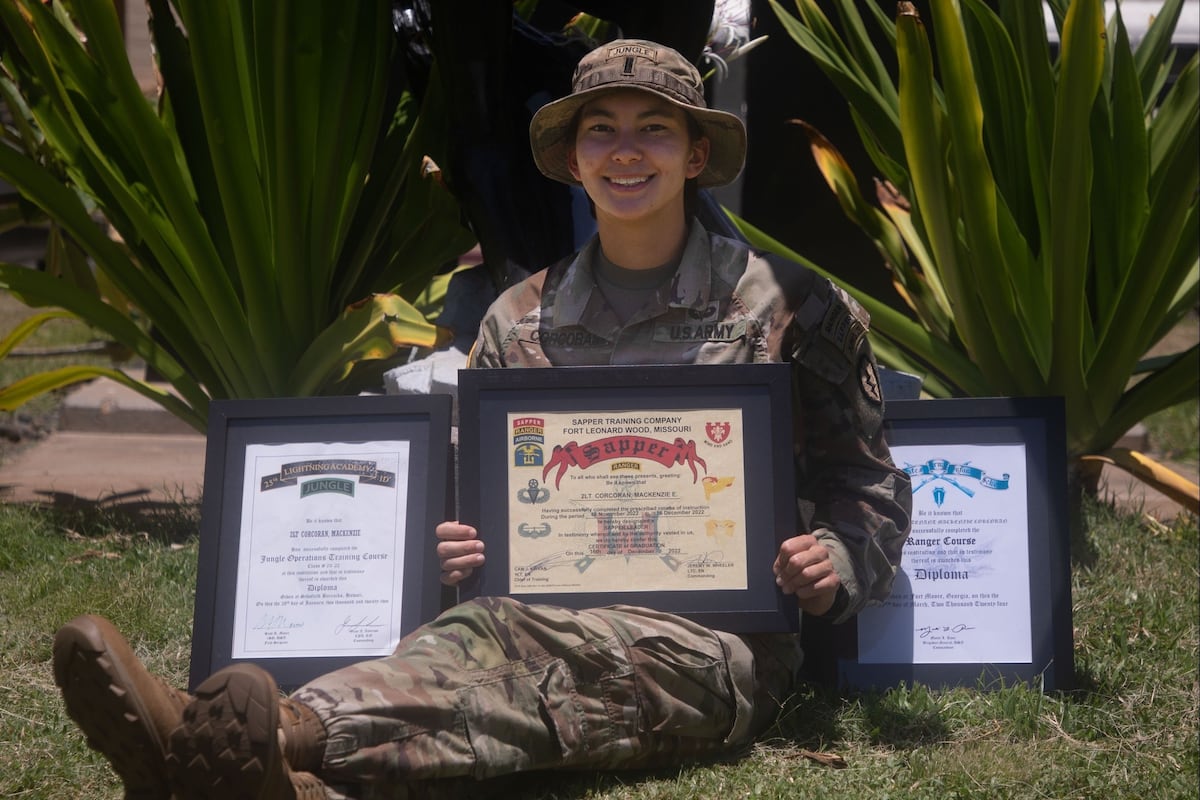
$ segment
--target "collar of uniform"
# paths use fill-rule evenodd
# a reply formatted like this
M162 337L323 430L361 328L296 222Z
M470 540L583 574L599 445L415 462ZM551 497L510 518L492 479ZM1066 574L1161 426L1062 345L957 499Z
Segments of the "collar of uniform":
M668 294L664 299L668 305L675 307L706 307L711 289L711 244L708 232L698 220L693 219L689 227L689 233L676 275L668 281L660 291ZM567 267L562 280L556 288L554 326L580 325L588 318L589 302L603 302L598 294L594 266L600 239L594 234Z
M694 308L707 308L711 290L711 245L709 233L698 220L693 218L689 227L689 233L676 275L667 284L666 288L670 294L667 300L668 304L675 307Z
M594 261L599 245L599 238L594 234L568 265L563 277L555 289L556 293L554 301L554 326L579 325L585 317L589 301L598 292L594 270Z

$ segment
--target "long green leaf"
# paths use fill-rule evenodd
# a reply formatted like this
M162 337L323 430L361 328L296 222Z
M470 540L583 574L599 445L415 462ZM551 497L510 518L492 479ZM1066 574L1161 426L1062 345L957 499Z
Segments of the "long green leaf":
M192 326L221 342L220 333L239 339L238 305L219 275L198 279L191 259L177 257L184 247L206 260L208 241L191 202L187 181L171 177L179 164L139 92L110 92L107 78L84 53L74 32L64 30L36 1L20 0L41 34L47 36L45 46L24 27L7 30L20 45L16 52L29 59L25 74L52 92L31 106L48 138L68 157L68 168L77 181L101 197L108 215L122 231L131 247L144 253L147 247L155 253L154 263L167 269L155 271L165 279L169 274L182 295L183 307L193 312ZM139 155L122 164L113 161L128 150L106 144L122 136L107 134L107 125L139 125L143 147L150 153L144 159ZM168 206L180 212L169 223L143 183L158 187ZM235 356L226 358L224 364L252 382L262 371L238 364ZM63 80L80 89L69 93ZM93 101L101 104L97 109L88 104ZM13 13L5 4L4 14ZM11 16L4 21L11 27ZM138 174L143 167L149 174Z
M226 274L240 286L246 312L247 334L263 352L261 367L266 387L261 394L278 394L284 384L283 371L293 339L286 326L275 286L277 265L271 258L271 242L262 233L269 230L266 203L260 180L262 142L257 124L258 100L252 95L246 49L247 24L234 4L177 2L177 8L192 45L194 75L198 97L209 135L208 151L222 200L222 216L229 233L235 260ZM227 54L224 59L195 57L196 51Z
M1129 280L1143 280L1130 272L1149 211L1149 161L1146 123L1142 112L1143 104L1126 28L1119 10L1114 18L1116 34L1110 48L1112 67L1111 100L1098 99L1095 113L1110 110L1103 135L1092 134L1096 149L1096 183L1093 193L1095 275L1092 282L1096 300L1096 335L1103 338L1119 305L1123 300L1123 291Z
M898 96L892 77L874 45L853 0L839 0L834 6L846 35L846 45L852 60L862 66L871 83L879 92L886 103L893 107L898 107ZM894 25L891 33L894 41Z
M1189 350L1179 354L1167 367L1159 368L1122 395L1119 402L1102 424L1090 432L1090 440L1080 449L1085 452L1095 452L1118 440L1122 435L1137 423L1156 412L1196 397L1200 389L1200 346L1193 345Z
M1194 125L1183 147L1178 150L1164 181L1153 200L1140 247L1130 266L1130 279L1122 295L1122 300L1099 348L1104 360L1092 370L1098 381L1103 380L1110 384L1118 380L1120 365L1132 366L1144 353L1150 343L1149 338L1154 329L1143 324L1162 286L1177 284L1190 265L1175 259L1181 238L1194 236L1196 217L1196 187L1200 180L1200 126ZM1173 267L1181 273L1175 277L1167 272ZM1190 202L1181 202L1181 198L1189 198Z
M986 395L988 384L977 365L959 351L933 336L926 330L891 307L863 292L813 263L745 220L727 211L731 219L752 246L784 257L809 268L839 285L859 301L872 317L872 328L913 353L928 354L927 367L944 376L949 376L952 384L967 394Z
M992 331L1007 332L995 337L996 348L1014 382L1014 390L1024 394L1036 393L1050 367L1043 329L1036 329L1021 312L1008 277L1007 261L1017 259L1013 266L1027 274L1029 268L1020 264L1024 255L1015 242L1006 248L1000 241L996 186L983 141L983 115L962 20L952 0L934 0L931 4L939 34L938 54L947 105L947 118L956 185L969 255L961 264L968 279L989 302L981 304ZM989 256L1002 253L1006 259L992 260Z
M851 118L859 137L860 141L870 160L884 177L903 194L912 193L911 182L906 166L902 162L902 153L895 154L899 160L884 152L874 134L854 108L850 107L850 114Z
M862 228L876 244L889 267L902 273L908 273L907 258L903 241L893 224L865 199L859 189L857 179L849 165L836 147L814 127L802 120L790 120L794 124L799 125L807 136L814 159L820 172L847 216Z
M106 178L107 188L124 194L123 208L145 206L153 220L161 202L162 215L170 219L170 240L178 238L197 259L180 259L179 263L209 305L216 308L228 307L235 299L227 282L210 280L209 276L195 270L196 261L215 260L216 256L203 221L195 211L194 190L188 176L179 170L180 158L139 89L130 69L114 13L95 12L98 4L74 1L71 7L85 25L89 46L95 46L103 59L92 69L84 69L77 57L74 61L75 68L62 74L90 78L79 101L68 106L83 123L84 142L89 141L87 134L114 131L105 137L106 147L97 141L89 147L92 168ZM137 156L126 159L132 170L121 170L106 157L115 142L120 142L122 152L133 151ZM124 192L126 183L136 187L140 178L153 188L152 192ZM139 130L142 134L136 142L122 142L117 131ZM60 55L71 55L75 50L61 41L63 32L51 27L60 40ZM123 61L124 69L109 69L108 63ZM224 318L222 324L237 325L236 318ZM152 194L156 203L146 203Z
M437 331L415 307L396 295L377 295L351 307L332 325L313 341L291 377L291 382L302 395L318 393L321 388L345 378L356 362L371 359L382 359L392 355L401 345L432 346L437 342Z
M1024 81L1020 80L1023 69L1013 42L1000 17L980 0L965 0L963 22L968 35L969 49L984 122L985 143L999 193L1025 238L1037 242L1037 220L1026 160L1028 150L1026 120L1029 102Z
M914 189L914 203L954 311L956 331L974 360L988 369L996 386L1012 386L1014 382L999 352L979 296L968 277L970 272L960 248L956 205L946 169L945 116L934 89L932 57L922 22L914 13L902 13L897 20L897 45L900 64L900 105L901 123L905 131L904 146Z
M1153 18L1137 49L1134 60L1139 78L1141 94L1145 100L1145 114L1151 114L1157 97L1158 73L1171 44L1172 34L1176 28L1183 6L1183 0L1165 0L1161 8Z
M835 37L835 47L827 44L802 25L799 20L787 13L776 0L769 1L786 32L813 57L818 65L840 90L868 126L886 153L898 153L903 151L896 108L887 102L883 92L871 83L870 78L860 66L852 60L847 60L842 54L847 52L845 46ZM809 8L813 14L825 17L811 0L798 0L798 7Z
M196 193L198 213L203 218L221 265L233 263L234 256L228 228L224 223L224 212L211 159L206 156L199 158L193 156L206 150L208 132L196 88L190 45L166 0L146 0L152 38L156 44L154 53L163 84L162 104L165 128L180 152L180 168L190 176Z
M893 279L902 297L926 324L944 338L948 338L951 326L948 304L938 281L928 282L924 276L931 273L936 276L921 240L906 241L904 231L912 228L910 215L894 204L890 207L885 203L886 215L869 203L859 191L857 180L849 165L833 145L816 129L800 120L792 120L803 128L810 142L810 149L820 171L848 218L857 223L873 241L887 265L893 272ZM910 263L906 243L915 250L918 261L916 265Z
M175 396L135 379L116 369L92 366L67 366L30 375L4 387L0 387L0 410L13 411L30 400L49 392L89 380L102 377L116 381L134 390L162 406L201 432L205 431L207 406L197 409L182 402Z
M1050 210L1050 252L1046 264L1053 277L1055 314L1053 342L1054 359L1049 387L1052 391L1074 398L1087 395L1083 361L1084 318L1087 258L1090 228L1089 209L1092 177L1090 133L1090 112L1100 84L1104 58L1103 44L1105 32L1101 0L1075 0L1069 7L1063 29L1060 77L1056 95L1054 134L1049 174Z
M910 263L919 273L919 279L927 284L936 304L936 311L928 316L922 316L922 320L945 340L951 339L951 319L953 315L952 306L941 279L940 272L928 249L926 240L913 221L910 203L892 187L876 180L876 196L879 203L898 231L912 259Z
M19 296L32 305L56 305L89 322L132 351L163 376L194 409L207 405L207 394L176 360L130 319L94 296L37 271L14 265L0 264L0 286Z
M1036 224L1036 233L1024 233L1033 253L1042 267L1041 294L1049 300L1053 298L1052 273L1044 267L1050 251L1050 204L1048 188L1048 176L1053 144L1055 79L1049 59L1049 44L1040 3L1022 1L999 4L1001 15L1016 52L1027 105L1026 112L1018 118L1024 119L1026 150L1025 157L1016 156L1017 163L1026 163L1028 168L1027 182ZM1026 211L1014 211L1018 219L1026 219Z
M311 222L325 250L315 256L324 259L325 281L330 288L328 303L323 314L333 313L351 299L340 295L343 285L338 256L347 245L351 227L362 204L372 202L364 187L373 179L372 169L390 165L381 149L387 141L392 121L388 116L400 99L399 89L389 85L387 71L392 60L386 7L360 3L358 23L341 35L347 49L353 51L356 60L347 63L342 85L335 82L336 77L325 70L322 78L327 86L321 94L332 108L318 113L322 126L318 133L319 152L334 150L345 154L345 164L323 157L318 159L314 188L315 195L337 198L332 213ZM393 201L389 196L382 204L389 207Z
M22 320L6 335L0 341L0 359L4 358L16 347L31 336L47 322L57 319L78 319L75 315L64 310L56 310L32 315Z
M19 188L28 197L60 221L76 242L80 243L115 282L123 294L139 298L139 302L198 377L208 383L216 377L205 366L206 362L196 342L195 331L188 330L186 310L155 274L138 268L115 242L111 241L93 221L76 194L25 156L9 148L0 148L0 175Z
M322 56L312 42L315 34L327 21L320 10L301 11L297 3L275 4L258 3L253 8L250 22L257 31L265 31L273 46L258 49L246 80L255 87L263 122L262 131L266 145L262 154L263 184L272 244L271 260L275 266L274 288L278 293L286 328L298 343L310 340L322 311L316 308L317 294L309 287L326 284L310 258L314 246L309 215L312 186L311 164L315 164L315 130L317 119L326 109L304 107L298 102L299 88L307 83L320 87ZM331 60L348 60L346 50L330 52ZM328 153L321 156L339 161L340 153ZM287 280L280 272L286 268L291 275Z
M1183 147L1189 131L1200 113L1196 98L1200 93L1200 54L1195 54L1181 70L1175 83L1154 114L1149 129L1149 158L1151 173L1149 192L1151 196L1155 195L1164 181L1170 176L1169 168L1179 149Z

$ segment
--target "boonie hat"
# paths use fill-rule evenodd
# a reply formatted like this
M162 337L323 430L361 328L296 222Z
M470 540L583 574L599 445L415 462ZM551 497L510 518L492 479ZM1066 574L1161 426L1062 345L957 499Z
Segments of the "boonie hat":
M683 109L693 117L711 144L708 163L696 180L701 188L731 183L741 171L746 154L746 129L740 118L732 113L707 108L700 74L695 66L674 49L646 40L621 39L598 47L582 58L574 72L571 94L540 107L530 123L530 142L535 162L542 173L556 181L579 185L567 166L567 155L574 143L568 140L571 124L577 112L586 102L607 91L632 88L652 93Z

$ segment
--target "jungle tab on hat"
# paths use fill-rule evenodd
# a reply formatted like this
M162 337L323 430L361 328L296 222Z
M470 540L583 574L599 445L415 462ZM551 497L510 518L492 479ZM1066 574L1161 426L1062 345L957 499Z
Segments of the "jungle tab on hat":
M742 170L746 151L746 129L739 116L707 107L701 77L695 66L674 49L646 40L621 39L597 47L581 59L574 73L571 94L541 107L530 122L530 139L533 157L541 172L552 179L569 184L578 184L567 167L567 157L573 142L568 140L576 113L586 102L607 91L632 88L652 93L683 109L693 117L711 144L708 164L697 180L700 187L720 186L732 182Z

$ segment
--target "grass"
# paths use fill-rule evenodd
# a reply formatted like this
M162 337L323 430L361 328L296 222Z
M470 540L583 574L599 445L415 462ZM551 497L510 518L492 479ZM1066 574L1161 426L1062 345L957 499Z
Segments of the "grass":
M479 787L470 796L546 800L693 800L697 798L984 798L1195 798L1200 780L1198 682L1200 583L1196 518L1186 516L1165 527L1092 501L1085 506L1085 541L1072 568L1077 690L1048 694L1029 686L934 691L917 684L874 693L842 694L820 687L809 687L788 702L778 725L739 761L651 772L525 776ZM67 512L0 504L0 798L120 798L121 788L102 758L90 751L64 710L50 674L50 646L54 629L83 611L104 614L127 632L137 655L175 685L186 685L197 553L198 508L191 503L135 513L94 505ZM1156 458L1196 464L1200 402L1191 401L1146 420ZM82 324L56 320L23 346L45 348L91 341L93 333ZM0 359L0 384L79 357ZM0 331L7 332L27 310L0 292ZM57 398L49 397L21 413L52 413Z
M1151 447L1165 460L1182 462L1194 465L1200 460L1200 398L1191 400L1163 410L1149 417L1144 421Z
M1194 798L1200 775L1197 671L1200 543L1195 517L1184 516L1168 527L1091 501L1084 509L1089 558L1072 566L1077 689L1051 694L1022 684L989 691L966 688L934 691L919 685L852 695L811 686L789 701L777 726L742 760L654 772L526 776L480 787L472 795L538 800L680 800L698 798L1028 798ZM90 751L64 712L50 673L50 642L55 627L79 612L97 612L113 618L148 665L179 686L186 682L197 549L197 508L182 504L157 515L128 516L96 507L70 514L0 505L0 798L119 798L121 789L102 759Z

